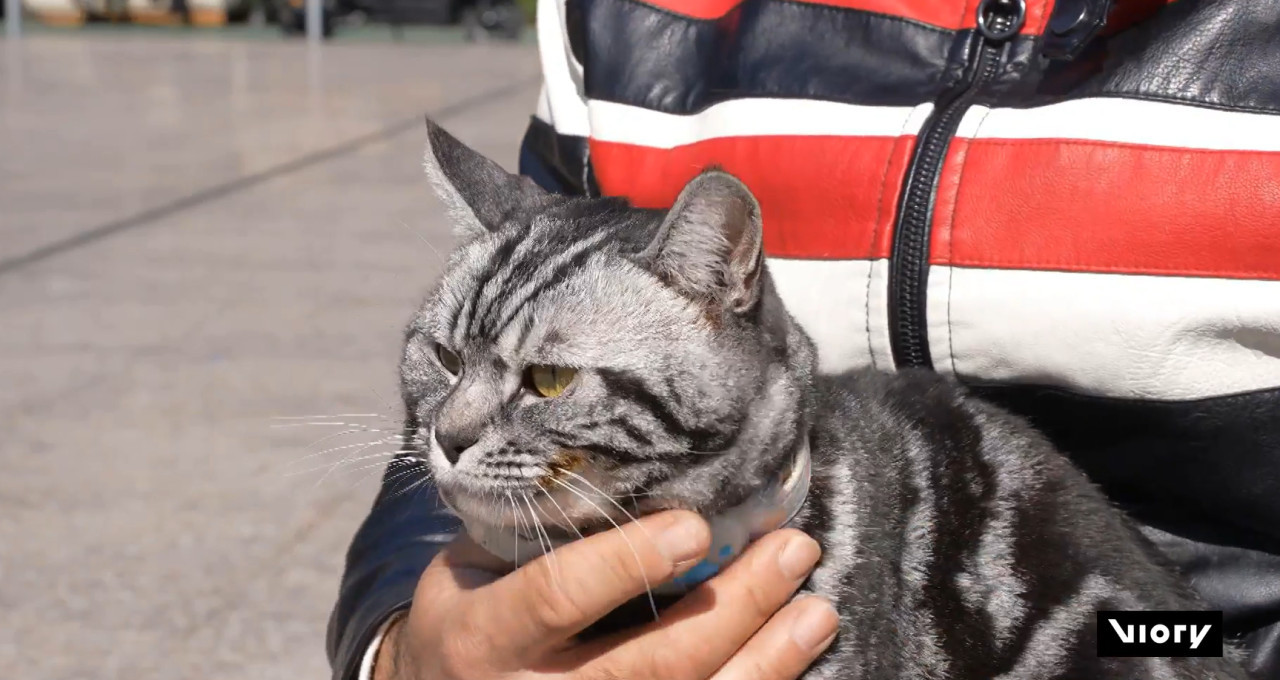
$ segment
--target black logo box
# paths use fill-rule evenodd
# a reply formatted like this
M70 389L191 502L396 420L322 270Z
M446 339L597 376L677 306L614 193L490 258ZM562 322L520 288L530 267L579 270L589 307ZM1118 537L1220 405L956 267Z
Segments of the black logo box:
M1223 653L1222 611L1098 611L1097 616L1097 652L1099 657L1221 657Z

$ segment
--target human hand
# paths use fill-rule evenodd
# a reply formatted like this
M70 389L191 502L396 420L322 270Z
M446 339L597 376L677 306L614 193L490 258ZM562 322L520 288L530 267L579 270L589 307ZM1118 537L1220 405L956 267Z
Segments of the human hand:
M375 680L722 680L793 680L832 642L839 623L833 607L819 597L791 598L820 558L818 543L797 530L783 529L759 539L718 576L697 587L653 622L630 631L583 643L572 637L615 608L696 564L707 551L711 535L705 522L692 513L671 510L569 544L506 575L495 574L503 566L469 539L461 536L432 561L419 582L410 612L387 633L375 665Z

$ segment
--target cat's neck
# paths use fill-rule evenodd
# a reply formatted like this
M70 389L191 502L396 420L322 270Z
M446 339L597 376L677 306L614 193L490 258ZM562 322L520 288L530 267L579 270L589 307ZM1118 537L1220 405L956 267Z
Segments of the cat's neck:
M788 454L781 472L770 483L743 502L706 517L711 533L710 551L702 561L672 581L653 590L659 594L677 594L688 590L713 576L734 559L751 543L763 535L783 527L793 520L804 506L809 490L812 471L812 458L807 437L803 437Z
M811 420L811 393L806 374L800 377L793 368L779 364L769 368L759 391L749 403L740 428L728 448L709 456L694 458L694 467L652 489L653 499L681 498L688 508L709 516L743 503L764 489L788 468L798 449L806 443Z

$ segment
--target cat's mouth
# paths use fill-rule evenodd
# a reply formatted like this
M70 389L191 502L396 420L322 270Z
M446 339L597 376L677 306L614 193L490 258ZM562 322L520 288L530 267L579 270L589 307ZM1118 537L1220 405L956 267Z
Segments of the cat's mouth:
M588 450L562 447L543 464L539 474L516 479L498 481L481 475L437 480L440 497L456 514L470 525L481 524L495 530L505 530L536 541L540 537L559 541L570 540L607 530L643 515L677 505L669 503L656 504L651 497L609 492L614 486L608 466L599 464Z
M581 498L568 494L552 492L537 498L531 495L514 494L497 502L492 497L480 498L470 495L451 495L441 489L441 497L473 531L479 526L482 533L501 533L533 544L554 546L610 530L641 517L669 509L692 509L689 504L678 501L635 500L630 498L615 498L611 500L598 495Z
M521 554L530 557L559 545L609 530L642 515L641 509L615 506L607 497L585 493L577 496L562 489L544 489L536 494L526 492L483 496L466 492L458 493L440 489L441 497L466 525L473 538L497 554L510 560L513 555ZM521 553L507 548L492 550L496 536L498 544L506 544L508 539L527 544Z

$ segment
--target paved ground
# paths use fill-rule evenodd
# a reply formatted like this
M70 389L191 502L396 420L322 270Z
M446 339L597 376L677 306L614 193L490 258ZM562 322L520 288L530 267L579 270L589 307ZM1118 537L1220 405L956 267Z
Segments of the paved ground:
M333 427L272 428L274 416L380 412L395 417L395 371L400 329L438 269L449 235L421 174L422 112L434 111L448 128L509 166L536 93L536 62L530 46L336 44L310 56L301 43L43 33L0 52L0 603L0 678L83 679L111 678L296 679L324 677L323 633L346 543L371 498L375 470L305 472L356 448L304 459Z

